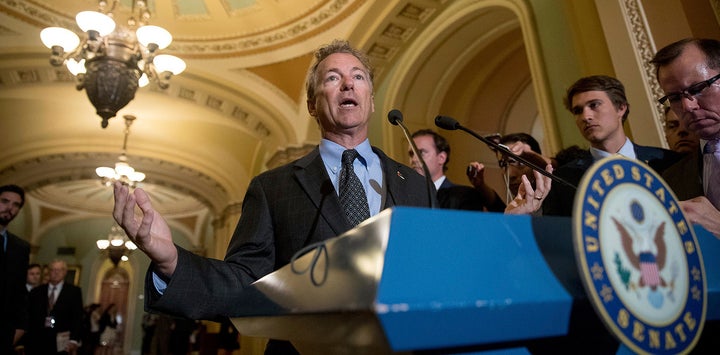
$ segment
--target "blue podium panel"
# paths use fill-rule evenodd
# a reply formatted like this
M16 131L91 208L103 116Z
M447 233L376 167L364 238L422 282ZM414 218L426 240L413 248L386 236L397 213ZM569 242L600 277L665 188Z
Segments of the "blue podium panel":
M430 211L414 208L398 208L393 212L384 265L375 308L393 350L422 349L490 343L561 335L566 334L572 299L550 270L536 244L529 216L506 216L501 214L443 210Z
M707 290L708 294L707 301L707 309L706 320L720 320L720 238L715 237L701 226L695 225L694 227L703 258L705 267Z
M511 347L519 351L534 339L556 339L551 337L568 335L569 319L597 316L578 312L577 305L587 301L574 257L570 218L515 216L489 213L398 207L381 212L343 235L314 246L292 263L262 278L249 286L238 301L239 311L231 321L243 335L289 340L303 353L397 354L403 352L447 349L447 354L463 347L472 351ZM706 268L708 295L708 321L720 318L720 240L700 227L695 227Z

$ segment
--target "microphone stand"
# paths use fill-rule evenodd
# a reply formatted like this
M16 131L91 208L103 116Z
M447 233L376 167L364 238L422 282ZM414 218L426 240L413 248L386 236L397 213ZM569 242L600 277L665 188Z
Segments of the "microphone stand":
M499 144L464 127L454 119L446 116L437 116L435 122L438 127L449 130L453 130L458 129L467 132L487 145L495 149L503 154L507 155L518 161L520 161L534 170L556 182L563 184L574 189L578 189L575 185L563 179L548 172L543 168L530 161L529 160L518 155L509 150L507 146Z
M397 124L401 127L404 134L411 147L411 149L420 162L422 166L426 180L427 189L430 202L430 208L436 208L435 199L432 198L435 194L432 188L434 184L428 168L423 158L420 154L407 128L403 123L402 120L398 120Z
M406 139L410 145L414 155L421 163L426 181L426 184L430 208L437 208L436 198L435 198L434 184L428 168L423 158L419 153L417 148L407 128L403 122L403 115L399 110L393 109L388 114L388 120L393 125L398 125L401 127Z

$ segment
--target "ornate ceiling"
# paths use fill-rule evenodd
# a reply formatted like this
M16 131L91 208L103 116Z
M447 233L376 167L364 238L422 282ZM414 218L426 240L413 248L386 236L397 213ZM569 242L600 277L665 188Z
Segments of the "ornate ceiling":
M336 38L347 38L369 52L376 66L377 84L383 80L388 66L446 5L447 1L286 0L215 0L195 1L161 0L148 2L153 15L149 22L166 28L174 35L173 43L165 51L183 58L189 69L170 80L170 87L164 90L151 86L138 90L134 99L103 129L83 91L75 91L73 78L65 69L49 66L49 50L39 41L39 33L44 27L60 25L80 32L73 21L75 12L98 9L95 0L0 0L0 123L3 136L0 140L0 183L18 183L30 191L29 201L58 212L43 216L72 214L74 219L93 218L108 218L112 200L110 190L99 183L94 175L94 167L112 165L122 146L123 114L138 116L127 143L130 164L148 175L143 187L150 193L157 206L171 221L196 216L196 225L188 229L201 233L213 221L205 219L221 216L224 210L241 202L250 178L265 169L273 156L286 156L287 150L316 143L319 137L314 123L306 113L303 83L315 48ZM117 23L125 22L131 1L120 0L114 14ZM46 221L34 215L29 230L35 234ZM199 235L190 235L196 242Z

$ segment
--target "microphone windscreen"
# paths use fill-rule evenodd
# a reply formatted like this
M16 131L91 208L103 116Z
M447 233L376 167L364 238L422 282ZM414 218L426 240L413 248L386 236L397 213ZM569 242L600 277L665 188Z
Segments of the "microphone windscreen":
M446 116L445 116L440 115L436 116L435 121L436 126L447 130L454 130L458 129L459 125L459 123L454 118Z
M403 121L403 116L402 112L396 109L392 109L388 114L388 119L390 123L394 125L398 125L398 123Z

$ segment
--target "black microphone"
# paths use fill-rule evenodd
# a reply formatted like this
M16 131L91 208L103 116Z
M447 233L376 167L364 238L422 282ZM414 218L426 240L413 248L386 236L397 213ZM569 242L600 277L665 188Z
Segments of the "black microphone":
M458 121L451 117L439 115L435 119L436 126L448 130L461 130L466 132L483 142L490 147L490 149L498 151L515 159L516 160L521 162L533 169L555 181L576 189L577 187L573 184L548 172L543 168L516 154L509 150L507 146L498 143L484 136L479 135L473 131L462 126Z
M458 122L458 121L453 118L446 116L438 115L435 119L435 124L440 128L442 128L448 130L455 130L461 127L461 126Z
M423 158L419 153L417 148L407 128L403 122L403 116L402 112L396 109L393 109L388 112L388 119L391 124L395 125L399 125L402 129L406 139L410 145L414 155L417 157L421 164L424 172L427 186L430 208L436 208L436 201L434 191L434 184L428 168Z
M402 112L396 109L392 109L388 114L388 119L391 124L396 125L403 122L403 116Z

